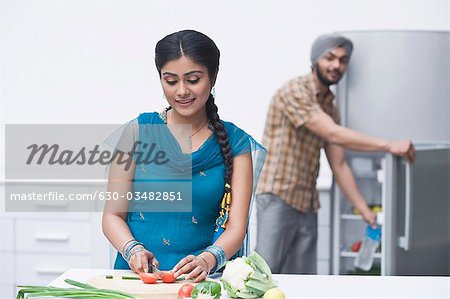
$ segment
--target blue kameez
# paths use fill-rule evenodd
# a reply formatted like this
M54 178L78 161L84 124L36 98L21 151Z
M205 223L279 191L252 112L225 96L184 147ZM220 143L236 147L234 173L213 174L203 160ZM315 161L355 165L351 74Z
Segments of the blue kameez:
M189 156L192 185L192 212L148 212L129 211L126 221L134 238L144 244L146 248L154 254L159 263L159 268L163 270L170 270L184 257L191 254L197 255L210 245L212 245L216 219L219 213L219 207L224 191L224 181L225 167L219 144L214 133L203 143L199 149L190 154L183 154L174 136L169 133L165 138L174 140L167 140L168 144L174 143L173 151L179 151L172 156L180 155ZM252 154L254 172L255 176L253 190L255 190L257 180L265 155L265 150L252 137L230 122L223 121L228 137L233 157L247 153ZM145 168L136 167L133 186L134 190L144 191L142 185L136 182L156 175L150 165ZM165 125L158 112L141 114L137 120L140 125ZM118 254L114 265L114 269L129 269L128 263ZM144 138L140 132L140 138Z

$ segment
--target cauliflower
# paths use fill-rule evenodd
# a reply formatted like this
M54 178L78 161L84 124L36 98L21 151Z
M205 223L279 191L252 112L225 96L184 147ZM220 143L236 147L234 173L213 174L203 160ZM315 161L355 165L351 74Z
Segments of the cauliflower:
M272 278L271 271L267 264L261 256L255 252L254 252L247 257L237 258L227 263L223 272L221 280L226 290L229 297L234 298L257 298L263 296L266 291L278 285Z
M224 270L222 275L222 279L227 281L231 287L235 289L240 291L244 290L245 286L245 282L248 278L254 271L252 267L246 263L244 258L239 257L232 261L227 264Z

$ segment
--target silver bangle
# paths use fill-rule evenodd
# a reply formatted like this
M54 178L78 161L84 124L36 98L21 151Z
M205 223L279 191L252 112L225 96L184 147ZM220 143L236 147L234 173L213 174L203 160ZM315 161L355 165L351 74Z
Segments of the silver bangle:
M126 257L127 257L126 261L129 262L131 260L132 256L138 252L142 251L146 249L143 245L137 245L133 247L130 251Z
M121 253L123 254L125 250L126 245L133 241L135 241L135 239L133 238L127 241L123 244Z

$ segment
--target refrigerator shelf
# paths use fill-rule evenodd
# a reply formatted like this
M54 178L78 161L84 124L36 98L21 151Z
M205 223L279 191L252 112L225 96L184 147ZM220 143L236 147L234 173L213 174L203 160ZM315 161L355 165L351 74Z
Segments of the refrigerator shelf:
M340 254L341 257L356 258L358 254L358 252L342 251ZM374 256L374 258L381 258L381 254L380 252L376 252Z
M362 216L361 215L349 214L342 214L341 217L341 219L346 220L363 220Z

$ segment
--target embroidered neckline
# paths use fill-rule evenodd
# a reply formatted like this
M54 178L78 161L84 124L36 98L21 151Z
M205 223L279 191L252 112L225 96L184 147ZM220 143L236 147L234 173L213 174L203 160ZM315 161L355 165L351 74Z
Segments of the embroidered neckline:
M172 109L171 107L167 107L158 114L161 120L167 125L167 112ZM208 119L207 125L208 129L209 129L214 132L214 128L209 120ZM202 127L203 129L203 126ZM192 135L191 136L192 138Z
M163 110L164 111L159 112L159 116L162 121L167 125L167 113L171 108L172 107L168 107Z

